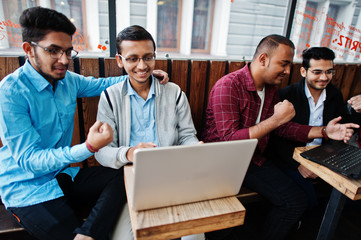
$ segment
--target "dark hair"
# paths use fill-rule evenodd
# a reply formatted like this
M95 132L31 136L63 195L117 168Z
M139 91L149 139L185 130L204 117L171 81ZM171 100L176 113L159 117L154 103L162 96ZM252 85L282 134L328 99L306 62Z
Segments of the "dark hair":
M292 48L293 49L295 49L295 47L292 41L285 37L280 35L274 34L273 34L265 37L261 40L257 47L254 55L253 58L254 59L261 54L261 53L266 52L270 55L272 54L273 50L274 50L280 45L278 44L283 44L288 46Z
M310 61L311 59L320 60L320 59L327 60L332 60L332 62L335 58L335 55L333 51L330 49L326 47L314 47L306 49L305 49L302 54L303 61L302 62L303 67L307 70L310 66Z
M116 40L116 44L118 53L121 54L121 42L125 40L135 41L146 40L151 40L153 44L154 50L155 52L156 48L156 45L154 40L150 33L142 27L138 25L133 25L124 29L120 32L118 34Z
M37 42L43 39L45 35L52 31L68 33L71 37L77 29L72 22L63 14L51 9L39 7L32 7L34 8L29 8L23 11L21 15L19 20L21 25L23 42L30 42L32 41Z

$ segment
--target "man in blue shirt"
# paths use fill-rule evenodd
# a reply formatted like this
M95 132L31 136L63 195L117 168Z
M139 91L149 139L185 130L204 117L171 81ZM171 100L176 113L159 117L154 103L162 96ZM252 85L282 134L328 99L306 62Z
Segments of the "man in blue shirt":
M0 136L4 146L0 150L0 191L1 199L8 210L29 233L40 239L108 239L121 207L126 201L122 172L104 167L97 167L81 169L69 167L71 163L81 162L112 141L113 133L110 126L98 121L91 127L85 143L70 147L74 124L73 119L77 98L97 96L106 88L125 79L125 77L101 78L86 77L67 71L69 63L77 54L72 45L72 36L76 29L66 16L53 10L39 7L26 9L19 18L22 27L23 49L28 58L25 64L0 82ZM77 210L86 212L85 216L76 214ZM87 218L84 222L83 217Z

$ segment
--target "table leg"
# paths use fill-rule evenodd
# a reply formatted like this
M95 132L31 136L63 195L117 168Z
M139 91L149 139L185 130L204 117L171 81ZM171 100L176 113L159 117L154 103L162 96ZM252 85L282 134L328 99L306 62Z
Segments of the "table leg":
M346 196L342 194L342 193L335 189L333 189L326 209L320 228L318 233L317 240L328 240L332 239L342 211L345 203L346 197Z

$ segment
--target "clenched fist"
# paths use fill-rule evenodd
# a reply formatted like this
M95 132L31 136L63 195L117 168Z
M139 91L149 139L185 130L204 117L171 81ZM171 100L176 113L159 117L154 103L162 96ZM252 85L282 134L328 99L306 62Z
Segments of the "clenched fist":
M107 123L103 123L99 121L96 121L93 126L89 129L89 131L86 142L91 145L94 149L99 149L109 144L113 139L113 132L111 128Z
M295 110L293 104L287 100L285 100L282 102L277 103L274 107L274 113L272 117L281 125L290 121L295 115Z

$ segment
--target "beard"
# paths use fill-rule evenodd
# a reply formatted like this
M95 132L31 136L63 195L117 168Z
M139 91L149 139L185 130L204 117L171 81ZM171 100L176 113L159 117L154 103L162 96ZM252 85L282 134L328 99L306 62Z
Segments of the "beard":
M44 65L42 60L38 55L36 51L35 50L34 55L35 60L34 63L39 73L40 74L48 81L52 84L53 84L58 81L64 79L65 75L60 77L55 77L50 74L45 72L42 70ZM62 65L67 69L68 69L68 65L69 67L68 63L67 65ZM51 70L55 69L54 68L53 64L51 67Z

